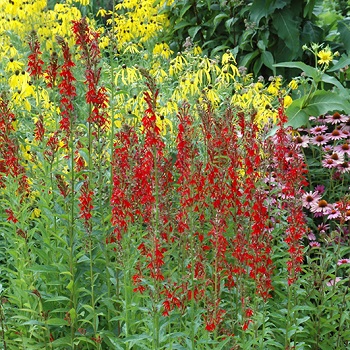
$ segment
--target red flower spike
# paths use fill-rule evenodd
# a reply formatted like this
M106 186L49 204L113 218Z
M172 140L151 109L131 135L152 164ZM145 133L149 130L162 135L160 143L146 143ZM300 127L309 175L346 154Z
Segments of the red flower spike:
M72 69L75 65L72 59L69 47L65 40L61 36L56 36L56 39L62 50L64 61L64 63L61 68L60 76L62 79L58 86L61 97L60 104L61 102L61 114L60 129L65 132L66 136L65 142L67 147L70 133L72 132L71 127L73 122L75 118L74 110L73 101L77 94L76 89L74 83L76 79L73 77Z
M93 208L92 201L93 196L93 192L90 188L89 190L89 185L88 181L84 181L84 182L81 188L81 193L79 199L80 217L83 219L84 225L88 233L91 234L91 222L90 220L92 216L91 212Z
M40 45L37 34L34 30L30 33L29 38L29 45L31 52L31 53L28 57L28 67L27 71L28 71L30 76L35 80L39 79L42 75L44 62L41 60L40 56L41 54L40 49Z
M19 222L18 221L18 220L15 216L12 210L13 209L5 209L5 211L7 215L7 221L15 223Z
M85 83L88 87L88 90L86 94L86 102L92 106L90 114L87 121L96 125L101 131L105 130L108 123L106 107L108 107L108 99L106 87L99 87L98 85L100 78L101 68L98 66L101 59L101 55L98 43L99 33L91 30L88 25L86 18L83 18L77 21L73 21L73 27L72 27L76 42L81 51L81 55L86 67L85 74Z

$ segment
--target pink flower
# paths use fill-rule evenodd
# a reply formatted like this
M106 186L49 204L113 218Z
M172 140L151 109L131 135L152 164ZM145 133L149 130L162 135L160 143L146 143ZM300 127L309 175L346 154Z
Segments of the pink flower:
M312 232L307 235L307 236L310 241L315 241L316 239L316 237L314 233Z
M322 161L322 166L325 168L334 168L338 167L339 163L338 163L334 160L332 158L325 156L327 157L323 160Z
M340 266L344 264L350 264L350 259L344 258L346 259L342 259L338 260L337 265Z
M336 277L336 278L327 282L327 286L333 286L339 282L339 280L340 282L342 278L340 277Z
M346 155L350 156L350 146L349 142L346 141L342 144L338 145L334 147L334 151L338 152L339 154L343 155L348 154Z
M321 196L325 191L325 186L323 185L319 185L315 186L314 190L320 194Z
M310 129L310 133L314 135L319 135L326 131L327 130L327 126L325 125L321 125L314 127Z
M323 199L321 199L316 202L313 202L311 205L310 211L314 213L317 213L323 215L328 215L331 209L327 201Z
M314 248L319 247L320 247L320 243L316 241L310 241L309 245Z
M313 203L317 203L321 198L320 194L316 191L312 192L311 191L306 193L302 196L303 207L307 208L305 209L310 209L312 204Z
M346 162L340 163L338 166L338 170L339 168L340 173L346 173L350 171L350 166L349 162L345 161Z
M331 140L338 140L342 139L347 138L347 136L343 131L338 129L334 129L331 133L326 134L329 138Z
M340 114L337 112L336 112L332 115L326 115L324 121L327 123L333 124L337 124L343 122L343 123L347 121L348 117L342 114Z
M329 137L325 135L323 135L319 134L315 136L311 139L311 143L315 145L320 146L324 145L329 141Z
M301 135L303 136L298 136L293 139L294 142L297 147L301 147L305 148L308 147L309 143L309 136L305 135Z
M328 215L328 219L335 219L339 217L340 217L340 213L338 209L334 205L330 205L330 211Z

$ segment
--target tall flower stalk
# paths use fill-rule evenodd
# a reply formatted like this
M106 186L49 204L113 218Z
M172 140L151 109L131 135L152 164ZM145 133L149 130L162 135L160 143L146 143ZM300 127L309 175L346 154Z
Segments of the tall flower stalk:
M60 74L61 80L58 86L60 95L61 115L60 128L64 134L63 142L69 153L70 184L69 201L70 211L68 223L68 238L69 260L69 281L68 288L70 292L70 309L67 313L66 317L71 329L71 342L72 350L76 348L74 340L77 327L77 309L78 303L77 296L76 273L76 258L75 243L76 239L75 220L76 191L74 158L75 159L74 129L76 120L76 113L73 102L76 95L75 78L72 69L75 65L73 61L69 47L66 41L61 37L57 36L56 39L62 50L64 62L61 68Z

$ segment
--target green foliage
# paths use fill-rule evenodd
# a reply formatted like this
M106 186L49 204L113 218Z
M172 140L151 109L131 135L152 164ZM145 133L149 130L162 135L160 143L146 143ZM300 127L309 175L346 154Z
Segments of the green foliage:
M314 13L316 0L277 0L261 1L257 0L245 1L236 0L226 1L182 1L175 1L169 6L164 7L163 11L168 15L172 23L169 35L169 39L172 44L173 49L181 51L186 38L190 37L192 41L198 43L209 54L213 56L227 49L233 50L236 55L239 64L247 67L256 75L276 72L273 63L289 60L301 59L303 53L301 49L302 45L314 42L320 42L324 40L326 33L317 23L317 18Z

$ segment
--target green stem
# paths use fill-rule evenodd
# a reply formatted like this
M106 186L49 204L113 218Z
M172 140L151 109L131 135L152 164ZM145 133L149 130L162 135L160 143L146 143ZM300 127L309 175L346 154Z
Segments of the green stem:
M195 259L194 248L195 250L194 243L194 234L193 225L194 227L193 219L193 215L191 215L190 218L190 233L189 231L190 238L191 270L191 323L191 329L190 334L191 338L192 350L196 349L195 348L195 309L195 293L195 282L194 278L195 272Z
M0 300L0 318L1 334L3 349L3 350L7 350L7 347L5 333L5 317L2 302L2 297ZM0 291L1 293L1 289Z
M76 349L74 341L75 336L76 324L76 313L77 297L75 291L75 250L74 246L75 236L74 231L75 213L74 209L75 199L75 181L74 158L74 151L73 128L73 118L71 115L70 122L70 128L69 147L71 152L70 157L71 167L70 171L71 175L71 190L70 211L69 234L69 261L71 293L70 296L70 311L75 310L69 315L74 317L74 320L71 320L71 346L73 350Z
M290 344L289 333L291 327L293 323L292 309L292 301L291 303L293 293L292 291L293 285L288 285L287 291L288 291L287 311L286 329L285 332L285 347L286 349L289 348Z
M158 237L159 223L159 179L158 170L157 151L155 147L153 147L154 170L155 172L155 214L154 227L155 243ZM159 313L158 309L159 295L159 281L155 279L155 290L156 298L154 308L154 350L159 350Z

